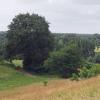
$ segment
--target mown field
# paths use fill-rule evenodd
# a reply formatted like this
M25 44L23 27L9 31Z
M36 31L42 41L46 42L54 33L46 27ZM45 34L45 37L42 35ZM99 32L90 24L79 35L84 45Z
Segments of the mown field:
M0 100L100 100L100 77L99 75L95 77L88 79L86 79L78 81L72 81L69 79L63 79L59 78L52 76L54 77L46 76L39 76L33 75L23 72L22 72L15 70L15 65L17 66L21 65L21 62L19 61L13 61L14 65L4 61L2 62L0 62ZM44 81L45 83L47 80L47 85L44 85Z

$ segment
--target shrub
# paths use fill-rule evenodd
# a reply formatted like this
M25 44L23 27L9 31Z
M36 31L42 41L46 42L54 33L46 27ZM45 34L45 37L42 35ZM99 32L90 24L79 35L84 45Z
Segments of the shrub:
M88 78L92 75L91 74L88 68L84 67L80 70L79 75L79 77L82 78Z
M78 81L79 79L79 78L78 74L74 73L73 72L71 79L72 80L74 80Z
M80 72L79 73L79 77L82 78L89 78L97 75L100 74L100 65L98 64L94 64L93 66L89 68L85 67L81 68Z
M45 87L46 86L48 85L48 81L44 81L43 83Z
M96 61L95 62L95 57L93 56L91 56L87 58L88 62L90 62L95 63Z
M94 63L89 62L85 60L84 61L84 62L82 66L87 67L85 68L90 69L93 65L94 67Z
M88 78L95 76L99 74L100 74L100 64L92 64L88 62L86 62L84 67L80 68L80 70L78 74L75 74L77 73L72 74L71 80L76 80Z
M95 64L91 69L92 73L93 71L95 75L96 75L100 74L100 64Z

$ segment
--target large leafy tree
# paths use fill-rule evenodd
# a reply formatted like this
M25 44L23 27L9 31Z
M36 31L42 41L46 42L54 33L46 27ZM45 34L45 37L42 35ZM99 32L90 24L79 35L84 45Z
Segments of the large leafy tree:
M34 70L38 69L39 66L43 64L44 61L47 57L49 52L52 48L52 36L49 30L49 26L47 20L46 22L45 18L40 16L36 14L32 14L32 15L28 13L26 14L20 14L18 15L14 18L9 26L8 34L7 35L8 43L7 48L7 52L8 58L12 58L17 55L21 55L23 59L23 65L24 69L29 70Z

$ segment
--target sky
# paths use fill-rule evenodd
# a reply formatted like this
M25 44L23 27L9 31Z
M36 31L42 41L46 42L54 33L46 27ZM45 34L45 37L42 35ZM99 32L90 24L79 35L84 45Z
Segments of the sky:
M8 26L11 22L14 17L20 13L26 13L28 12L32 14L33 13L35 13L45 17L46 19L50 24L50 28L51 32L53 32L60 33L58 32L67 33L100 33L100 0L1 0L0 3L0 31L6 31L8 30Z

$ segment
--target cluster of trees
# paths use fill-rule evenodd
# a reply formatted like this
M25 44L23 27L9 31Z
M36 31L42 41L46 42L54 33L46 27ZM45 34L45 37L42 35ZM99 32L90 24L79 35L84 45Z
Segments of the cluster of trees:
M44 17L40 16L37 14L32 14L26 13L28 14L20 14L18 15L14 18L9 26L9 30L6 32L0 34L0 57L1 57L10 61L15 58L22 59L23 61L23 68L28 71L40 72L43 71L50 73L55 73L60 74L63 76L68 76L68 75L73 73L74 72L78 72L78 69L83 66L84 60L84 59L88 59L90 57L94 57L95 54L94 53L95 46L99 46L100 44L100 36L99 34L91 35L85 34L87 35L79 34L73 34L55 33L51 33L49 29L49 24Z

